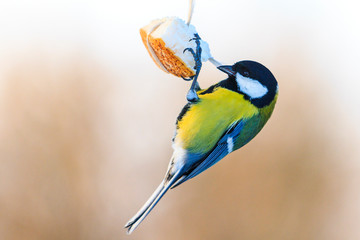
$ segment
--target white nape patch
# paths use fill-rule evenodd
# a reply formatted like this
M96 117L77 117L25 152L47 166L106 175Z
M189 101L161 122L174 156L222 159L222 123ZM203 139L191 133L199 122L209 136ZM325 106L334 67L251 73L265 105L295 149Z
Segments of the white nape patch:
M258 81L247 77L242 76L240 73L236 73L236 80L240 91L248 95L251 99L260 98L264 96L268 91L268 89Z
M233 138L232 137L228 137L227 140L227 147L228 153L231 153L233 150L234 145L233 140Z

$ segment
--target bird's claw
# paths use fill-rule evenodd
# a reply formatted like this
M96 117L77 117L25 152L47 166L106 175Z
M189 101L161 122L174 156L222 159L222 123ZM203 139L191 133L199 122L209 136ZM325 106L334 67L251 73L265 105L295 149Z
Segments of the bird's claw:
M190 42L194 40L197 41L195 40L200 40L201 39L199 35L196 33L194 34L194 38L192 38L188 41Z
M196 54L194 50L191 48L185 48L183 51L184 54L187 50L188 51L193 55L194 59L196 58Z
M188 51L192 54L195 62L195 66L194 69L196 70L195 75L188 79L183 77L184 80L187 81L193 80L193 82L189 91L187 95L187 99L189 102L193 102L199 100L196 90L199 86L197 82L197 79L200 72L202 66L201 57L202 50L200 44L200 39L201 39L198 34L194 34L194 38L190 39L189 42L191 41L195 41L196 45L196 51L192 48L185 48L183 51L184 54L187 50Z

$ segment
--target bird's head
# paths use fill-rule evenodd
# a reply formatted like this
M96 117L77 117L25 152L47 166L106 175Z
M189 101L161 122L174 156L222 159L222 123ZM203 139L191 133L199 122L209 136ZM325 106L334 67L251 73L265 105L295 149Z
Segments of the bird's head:
M271 72L266 67L259 63L254 61L244 60L246 61L240 61L231 66L227 65L219 66L218 69L228 74L229 78L227 80L235 84L230 85L236 86L234 90L244 95L244 97L250 101L256 106L260 108L267 106L272 102L278 90L278 84L275 78Z

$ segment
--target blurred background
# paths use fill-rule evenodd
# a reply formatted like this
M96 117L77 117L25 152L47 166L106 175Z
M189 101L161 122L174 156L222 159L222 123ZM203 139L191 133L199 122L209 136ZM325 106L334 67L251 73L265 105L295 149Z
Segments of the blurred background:
M123 226L145 201L161 181L172 153L171 142L176 117L185 103L185 96L190 84L163 72L153 63L141 42L139 29L154 19L173 15L187 19L188 1L154 0L150 1L16 0L0 2L0 239L158 239L318 239L359 239L360 203L359 178L360 162L360 127L360 105L358 64L360 56L360 19L358 2L349 0L339 1L311 0L297 1L275 0L197 0L192 21L202 38L209 43L214 57L223 63L230 64L243 59L257 60L267 66L277 78L281 89L278 102L272 117L261 133L248 145L227 157L214 167L178 188L168 192L156 208L132 235L126 235ZM205 63L199 79L201 86L207 87L227 77L209 63Z

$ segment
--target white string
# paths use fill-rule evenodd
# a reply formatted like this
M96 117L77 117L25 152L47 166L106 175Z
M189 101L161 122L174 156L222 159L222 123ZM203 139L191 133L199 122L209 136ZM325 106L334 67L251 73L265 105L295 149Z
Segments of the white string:
M170 73L169 72L161 62L157 56L154 50L150 44L149 37L153 31L154 32L162 23L163 22L160 22L151 29L150 30L147 35L146 37L146 41L148 49L153 58L160 68L164 71L168 73Z
M189 5L188 19L186 24L189 25L190 25L190 24L192 17L194 9L195 1L196 0L190 0Z
M222 63L216 60L212 57L208 59L215 67L220 67L218 66L224 65Z
M189 4L188 19L186 23L188 25L190 25L194 9L195 4L195 0L189 0ZM224 65L222 63L216 60L212 57L208 59L215 67L220 67L218 66Z

